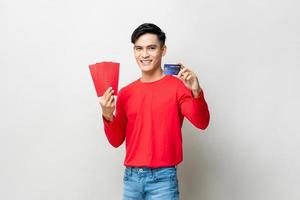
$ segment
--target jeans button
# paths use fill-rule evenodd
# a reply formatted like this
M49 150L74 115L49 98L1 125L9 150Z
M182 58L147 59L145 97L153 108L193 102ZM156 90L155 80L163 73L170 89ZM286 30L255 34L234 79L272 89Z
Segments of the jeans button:
M140 174L142 171L143 173L143 169L139 169Z

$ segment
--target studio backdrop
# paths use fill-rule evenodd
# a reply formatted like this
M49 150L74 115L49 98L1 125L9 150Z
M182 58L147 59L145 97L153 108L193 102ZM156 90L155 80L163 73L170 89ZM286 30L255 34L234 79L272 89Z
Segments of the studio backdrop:
M120 62L119 88L123 87L140 77L140 70L135 62L130 37L136 27L145 22L155 23L166 32L167 55L163 59L163 63L181 62L197 74L211 113L210 126L202 132L185 120L182 130L183 134L184 160L178 167L181 200L300 200L300 133L300 86L300 6L298 0L193 0L111 1L97 0L76 1L64 0L43 1L39 0L0 0L0 103L0 200L120 200L122 196L125 151L124 144L118 148L111 147L104 134L99 103L87 65L103 61Z

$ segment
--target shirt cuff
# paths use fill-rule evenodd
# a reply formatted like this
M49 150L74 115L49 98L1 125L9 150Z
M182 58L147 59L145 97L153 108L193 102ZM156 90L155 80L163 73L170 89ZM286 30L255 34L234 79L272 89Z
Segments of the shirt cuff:
M203 90L202 88L201 91L199 93L198 97L194 97L194 95L192 91L191 92L193 99L199 99L203 98L204 95Z
M107 125L112 123L114 121L111 121L107 120L102 114L102 118L105 125L106 124ZM114 115L113 118L114 120Z

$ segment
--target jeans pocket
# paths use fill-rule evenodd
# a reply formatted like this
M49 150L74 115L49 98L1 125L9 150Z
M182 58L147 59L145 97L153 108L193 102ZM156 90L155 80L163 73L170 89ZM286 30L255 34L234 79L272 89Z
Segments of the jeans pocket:
M156 182L168 182L172 180L171 176L169 175L163 175L159 176L156 176L155 178Z
M164 175L155 176L155 181L158 182L170 182L175 183L177 184L178 182L177 175L175 174L162 174Z
M158 170L155 174L157 181L172 181L177 178L177 173L175 168L165 168Z

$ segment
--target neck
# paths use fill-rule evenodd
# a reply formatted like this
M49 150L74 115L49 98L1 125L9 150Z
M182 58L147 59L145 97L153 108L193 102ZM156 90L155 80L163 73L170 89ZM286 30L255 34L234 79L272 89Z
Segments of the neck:
M140 80L143 82L151 82L159 80L165 76L163 73L163 70L159 67L158 69L154 71L144 72L142 70L142 76Z

